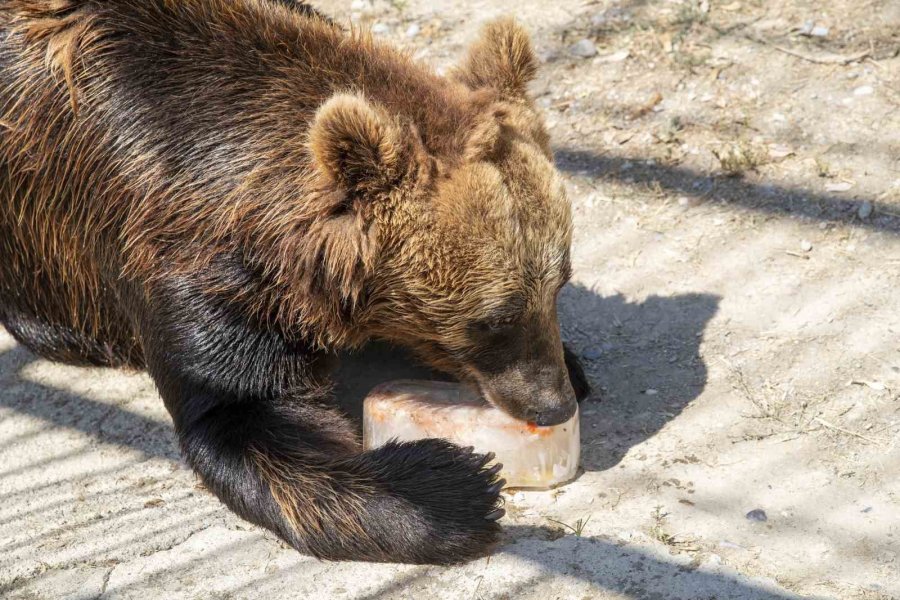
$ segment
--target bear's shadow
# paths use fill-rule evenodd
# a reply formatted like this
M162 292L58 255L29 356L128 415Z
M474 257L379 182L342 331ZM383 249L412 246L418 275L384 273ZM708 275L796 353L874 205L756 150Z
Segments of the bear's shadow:
M592 396L582 404L582 467L589 471L601 471L615 466L628 450L654 435L704 390L707 379L707 370L699 351L705 327L717 311L720 298L710 294L689 294L667 297L652 296L641 302L631 303L620 295L604 297L580 285L568 285L560 295L559 314L564 340L581 358L594 389ZM362 401L372 387L387 380L407 378L448 380L447 376L424 367L403 350L380 343L372 343L356 353L343 355L335 378L337 395L344 409L357 420L361 419Z

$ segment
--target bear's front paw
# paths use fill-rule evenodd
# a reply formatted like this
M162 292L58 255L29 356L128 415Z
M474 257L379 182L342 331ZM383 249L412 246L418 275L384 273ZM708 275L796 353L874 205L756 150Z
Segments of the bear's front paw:
M500 530L498 521L506 512L501 508L500 491L506 481L497 478L502 465L487 466L494 459L493 454L482 455L440 439L425 439L413 442L391 443L368 453L369 460L377 464L378 479L390 496L412 509L408 519L401 523L405 515L397 515L396 528L410 527L405 533L413 547L407 548L406 561L440 564L459 563L484 555L498 539Z

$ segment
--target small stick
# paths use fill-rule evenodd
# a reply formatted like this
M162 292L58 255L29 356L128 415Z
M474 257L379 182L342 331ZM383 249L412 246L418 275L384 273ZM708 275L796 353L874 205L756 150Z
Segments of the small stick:
M881 445L880 441L846 429L835 425L819 417L815 417L814 420L824 426L831 429L862 439L866 441Z
M478 592L484 580L484 575L482 575L478 577L478 582L474 590L472 595L472 599L474 599L478 596Z
M797 51L747 34L747 39L760 44L768 46L783 53L817 64L834 64L845 65L863 60L871 55L871 51L867 50L853 55L848 56L832 54L816 56Z
M884 431L895 427L900 426L900 423L893 423L888 425L887 425L872 432L873 433L880 433Z

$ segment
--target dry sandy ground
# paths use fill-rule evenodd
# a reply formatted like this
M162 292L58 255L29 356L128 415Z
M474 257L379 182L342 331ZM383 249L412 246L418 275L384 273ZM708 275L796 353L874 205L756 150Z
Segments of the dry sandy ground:
M545 66L535 91L552 127L557 156L576 208L575 281L562 295L563 334L584 357L598 394L583 406L584 474L558 491L510 495L504 543L493 557L455 568L323 563L295 554L270 535L239 521L206 493L180 461L168 419L150 381L141 375L58 366L36 358L0 332L0 596L8 598L485 598L783 599L794 598L900 598L900 274L900 1L580 1L359 2L344 0L318 4L340 20L372 23L377 33L442 68L451 63L485 18L513 11L533 32ZM404 359L377 351L350 361L347 400L351 405L371 383L403 371ZM585 38L579 46L589 58L574 57L569 47ZM746 518L752 510L765 511L766 522Z

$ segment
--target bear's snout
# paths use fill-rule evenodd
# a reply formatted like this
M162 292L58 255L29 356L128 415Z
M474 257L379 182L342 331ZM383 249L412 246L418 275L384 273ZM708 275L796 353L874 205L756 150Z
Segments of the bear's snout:
M565 365L536 365L532 363L519 365L481 380L482 393L489 401L515 418L542 426L556 425L568 421L576 412L577 402Z

